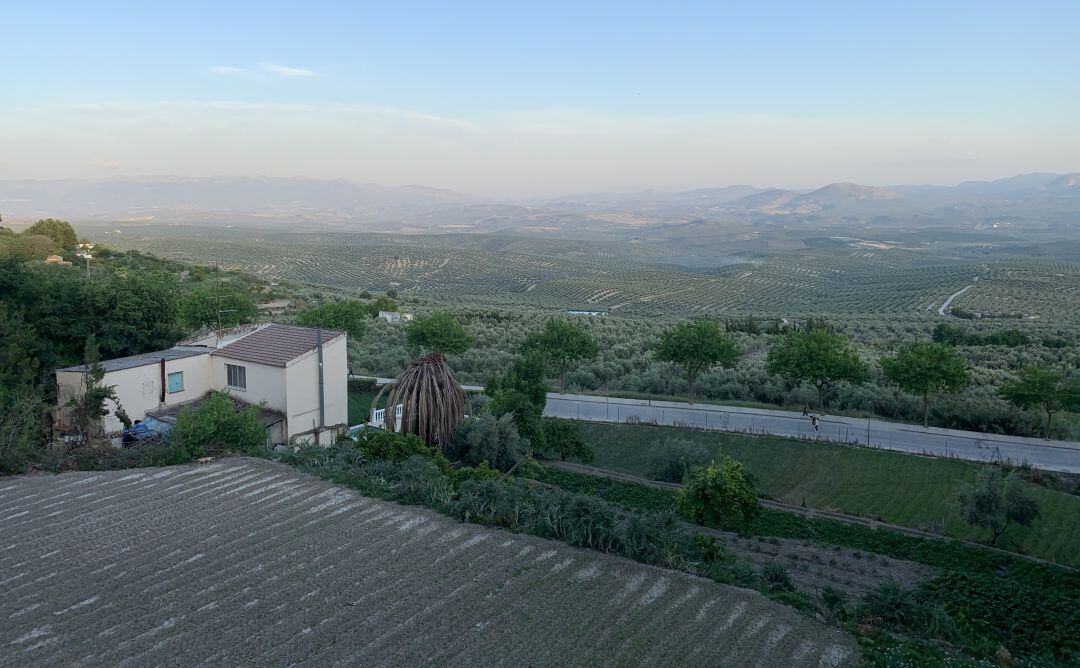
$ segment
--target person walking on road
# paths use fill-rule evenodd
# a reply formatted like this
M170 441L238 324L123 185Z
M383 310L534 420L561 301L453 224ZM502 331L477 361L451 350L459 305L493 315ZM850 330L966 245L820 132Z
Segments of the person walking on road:
M808 405L804 404L802 411L802 415L805 417L809 415L808 409Z
M811 422L814 430L819 432L819 420L817 416L815 415L810 415Z

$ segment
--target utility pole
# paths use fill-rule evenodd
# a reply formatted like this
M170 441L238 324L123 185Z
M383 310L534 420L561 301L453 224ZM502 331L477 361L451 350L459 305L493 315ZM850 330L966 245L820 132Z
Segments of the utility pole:
M86 270L87 280L90 276L90 261L92 256L90 251L94 248L94 244L87 242L82 242L77 245L77 248L81 251L77 253L77 257L80 257L84 259L86 264Z

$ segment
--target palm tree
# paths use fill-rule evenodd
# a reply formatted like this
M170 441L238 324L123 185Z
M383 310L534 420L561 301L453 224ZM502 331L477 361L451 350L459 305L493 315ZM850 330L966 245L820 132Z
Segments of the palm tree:
M385 415L385 428L392 432L397 429L396 405L402 404L401 431L417 435L429 443L447 447L451 442L455 428L464 420L467 397L441 353L433 353L413 361L408 367L391 385ZM384 388L375 398L373 405L377 405Z

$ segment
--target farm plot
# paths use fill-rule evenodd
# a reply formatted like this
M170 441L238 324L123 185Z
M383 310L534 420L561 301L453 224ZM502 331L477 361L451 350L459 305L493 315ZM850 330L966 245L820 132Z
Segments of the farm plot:
M1031 261L987 264L985 272L973 288L956 299L953 303L954 308L990 316L1002 316L1033 319L1044 322L1077 321L1080 302L1080 268L1073 264Z
M864 516L914 528L934 527L956 537L971 540L985 540L984 532L974 529L959 518L954 499L962 483L974 481L976 466L957 460L935 459L875 449L773 437L729 434L643 425L580 423L583 436L595 449L597 467L648 477L661 450L678 440L681 454L702 463L722 453L743 462L755 476L763 494L777 501ZM1075 567L1080 546L1080 529L1074 521L1080 511L1080 500L1075 495L1030 484L1029 489L1039 503L1042 515L1029 527L1010 526L1003 539L1014 550Z
M438 300L492 306L525 305L533 308L601 310L630 315L720 316L750 313L765 317L799 317L816 313L839 317L861 315L917 317L933 311L930 307L980 277L979 286L956 301L956 307L993 313L1024 313L1044 318L1075 320L1080 296L1080 266L1042 261L994 263L924 254L908 250L837 247L807 248L744 257L742 262L694 269L649 261L642 255L584 242L576 250L561 241L534 242L482 235L408 236L381 234L267 234L250 238L172 235L119 235L108 242L121 249L132 248L169 258L245 271L266 279L285 279L309 285L347 290L382 289L394 284Z
M204 465L124 471L10 478L0 481L0 539L5 595L0 601L0 663L27 665L205 664L212 665L370 664L509 665L849 665L857 660L856 645L840 631L751 592L549 541L451 521L430 511L377 501L272 462L240 458Z

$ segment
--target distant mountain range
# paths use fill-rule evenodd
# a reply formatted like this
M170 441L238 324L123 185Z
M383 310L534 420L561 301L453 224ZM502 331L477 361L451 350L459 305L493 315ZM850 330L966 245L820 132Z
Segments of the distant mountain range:
M891 221L931 225L963 225L1003 219L1011 224L1080 225L1080 174L1033 173L992 181L972 181L953 186L905 185L879 187L837 182L815 190L767 189L741 185L674 192L592 193L529 201L496 201L423 186L382 186L348 181L266 177L118 177L94 180L0 180L0 214L10 221L53 216L79 221L225 224L329 229L402 232L518 231L535 234L596 235L615 230L633 231L700 221L789 224L872 223L887 224Z

